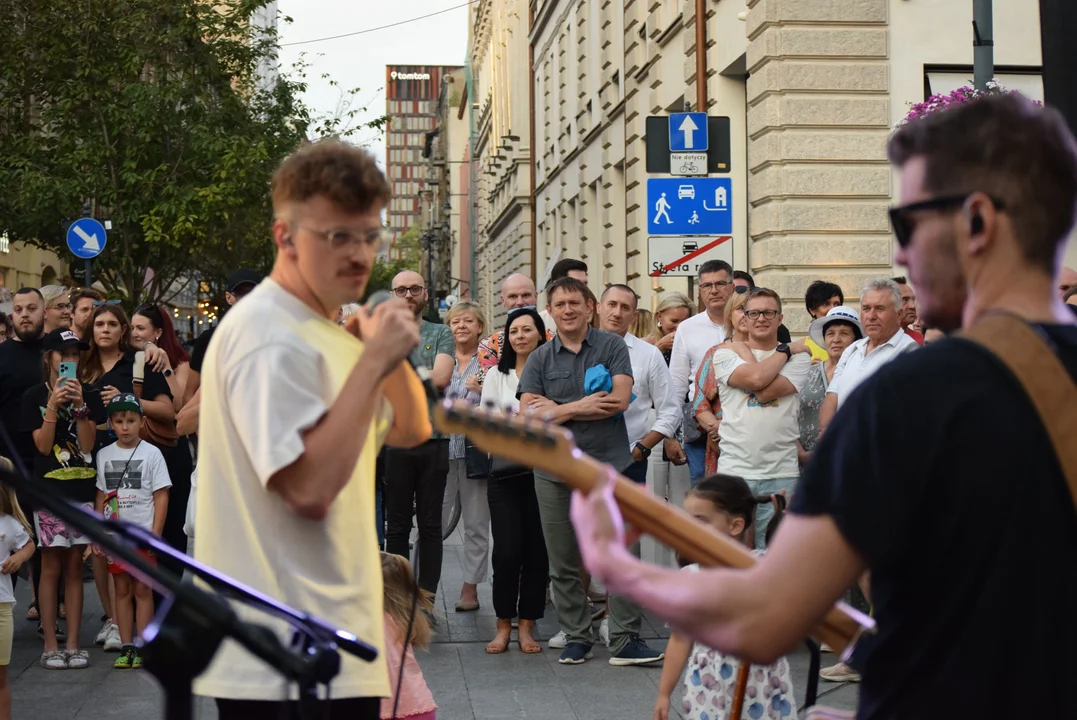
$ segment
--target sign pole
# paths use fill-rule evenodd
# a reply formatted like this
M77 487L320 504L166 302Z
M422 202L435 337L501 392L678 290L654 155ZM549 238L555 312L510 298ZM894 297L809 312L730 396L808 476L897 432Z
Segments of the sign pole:
M85 274L84 287L89 288L92 286L92 259L87 259L85 262Z

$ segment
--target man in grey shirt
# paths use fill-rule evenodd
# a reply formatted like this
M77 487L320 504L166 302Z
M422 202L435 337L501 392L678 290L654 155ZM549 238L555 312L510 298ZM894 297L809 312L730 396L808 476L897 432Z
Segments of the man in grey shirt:
M557 327L557 337L536 349L528 359L518 386L522 410L552 416L552 421L572 431L576 444L583 452L621 471L632 463L623 413L630 404L633 382L631 361L626 343L619 336L590 327L589 321L596 309L588 299L586 285L568 276L552 283L547 290L547 308ZM567 639L559 663L580 664L590 657L595 638L585 590L580 574L581 564L576 537L569 516L571 489L544 472L535 470L535 483L551 571L551 583L560 626ZM642 617L639 607L612 596L609 601L610 619L610 664L621 666L660 662L665 655L648 647L639 637ZM583 386L587 369L603 365L612 379L612 390L586 394Z

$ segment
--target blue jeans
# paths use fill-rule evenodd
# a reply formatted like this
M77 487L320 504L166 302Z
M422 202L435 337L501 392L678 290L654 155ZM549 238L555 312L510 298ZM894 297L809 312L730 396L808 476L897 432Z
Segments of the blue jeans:
M690 483L694 487L705 475L706 443L694 444L684 443L683 447L687 460L690 472Z
M747 484L755 496L781 494L784 489L787 501L790 500L798 479L796 476L787 478L763 479L756 480L748 479ZM766 529L774 515L774 507L772 503L756 505L755 530L755 549L762 549L766 546Z

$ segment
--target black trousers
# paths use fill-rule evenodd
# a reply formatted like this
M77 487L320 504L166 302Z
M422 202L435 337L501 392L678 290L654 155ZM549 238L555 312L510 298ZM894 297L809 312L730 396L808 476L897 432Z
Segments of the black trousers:
M288 702L233 700L216 698L219 720L323 720L380 720L380 698L348 698L320 702L309 717L301 716L298 702Z
M495 614L500 619L537 620L544 616L546 587L548 583L549 563L537 498L533 473L528 472L512 477L488 480L487 491L493 540L492 559L493 572L492 591Z
M449 467L449 439L433 439L413 449L387 448L385 500L386 512L386 552L409 558L409 539L414 514L419 535L418 548L418 583L421 588L435 595L440 581L443 553L442 508Z

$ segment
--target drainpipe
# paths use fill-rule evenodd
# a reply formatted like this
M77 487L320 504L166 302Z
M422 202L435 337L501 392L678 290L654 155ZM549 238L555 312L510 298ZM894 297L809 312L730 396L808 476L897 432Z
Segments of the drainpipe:
M696 65L696 112L707 112L707 89L706 85L707 75L706 50L706 0L695 0L695 43Z
M465 65L465 79L467 87L469 135L468 174L468 191L467 195L469 222L469 244L470 256L469 279L469 298L473 301L477 301L476 284L476 256L477 252L476 241L475 192L475 137L474 116L475 92L471 67L470 46Z
M537 284L537 260L536 227L537 218L535 198L536 175L535 154L536 133L535 128L535 108L534 87L535 83L534 66L534 48L530 38L534 22L534 5L529 0L528 39L529 37L528 58L529 100L529 129L530 133L529 150L530 194L529 200L530 208L530 257L531 275L533 282ZM537 289L541 292L541 288Z
M992 79L994 75L993 30L993 15L992 0L974 0L973 6L974 18L973 22L974 36L974 83L976 89L982 91L987 89L987 85Z

